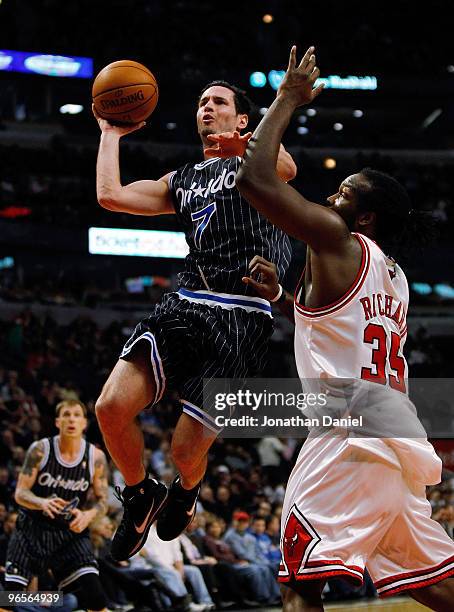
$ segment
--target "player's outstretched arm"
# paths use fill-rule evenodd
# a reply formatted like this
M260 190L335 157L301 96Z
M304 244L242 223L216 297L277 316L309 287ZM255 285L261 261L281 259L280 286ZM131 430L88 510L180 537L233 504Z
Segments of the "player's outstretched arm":
M93 107L93 111L101 130L101 136L98 154L96 173L97 177L97 200L102 207L112 211L139 215L150 216L161 214L174 214L174 209L168 182L170 174L165 175L158 180L145 180L132 183L125 186L121 184L119 161L119 143L121 137L144 126L145 122L129 126L114 126L98 116Z
M53 518L62 511L68 502L60 498L43 498L34 494L31 490L36 480L41 461L44 456L44 446L42 441L37 441L31 445L26 454L24 464L19 475L15 491L14 498L17 504L26 508L33 510L42 510L48 517Z
M318 94L322 92L322 87L312 88L320 72L315 65L314 47L310 47L297 67L296 62L296 48L292 47L288 69L279 89L277 96L251 138L244 157L244 162L237 175L236 182L239 190L253 206L274 224L290 235L309 244L315 252L321 249L336 250L351 238L345 222L334 212L318 204L309 201L291 187L278 179L274 170L276 166L281 139L297 106L311 103Z

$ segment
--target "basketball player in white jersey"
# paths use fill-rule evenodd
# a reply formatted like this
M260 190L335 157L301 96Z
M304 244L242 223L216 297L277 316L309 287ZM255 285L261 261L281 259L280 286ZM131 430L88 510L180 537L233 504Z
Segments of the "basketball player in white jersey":
M251 261L251 273L262 273L260 282L244 278L262 297L281 302L281 309L295 309L295 355L300 378L339 383L346 379L356 379L361 386L376 389L386 402L375 404L383 413L385 422L411 419L418 436L386 436L356 437L350 433L308 436L288 482L282 517L282 560L279 572L286 611L323 611L321 592L328 577L341 576L361 585L366 564L381 597L405 592L432 609L445 612L454 608L454 543L431 517L431 507L425 496L425 485L440 482L441 463L419 427L415 411L406 393L407 366L401 350L405 340L408 288L404 272L378 246L412 231L416 217L404 188L390 176L368 169L346 178L324 207L308 201L289 185L277 181L272 171L283 134L296 107L311 103L323 87L313 87L319 73L311 46L298 66L293 46L287 71L274 101L252 137L236 181L240 191L253 206L279 228L308 245L306 268L294 299L278 285L271 265L260 257Z

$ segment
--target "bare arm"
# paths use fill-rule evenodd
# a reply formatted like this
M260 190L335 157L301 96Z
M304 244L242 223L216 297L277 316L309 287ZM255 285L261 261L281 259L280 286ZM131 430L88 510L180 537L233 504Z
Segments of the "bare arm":
M316 252L322 250L336 252L344 248L351 239L349 230L343 220L334 212L318 204L309 201L291 187L278 179L274 170L277 162L281 139L296 107L312 101L322 88L312 89L319 72L315 65L315 58L312 54L313 48L309 49L300 65L296 67L295 55L296 49L292 48L288 70L279 90L277 97L260 123L249 143L242 166L237 175L236 182L240 191L253 206L273 223L289 235L305 242Z
M142 180L123 186L121 183L119 161L119 143L121 137L143 127L144 122L131 126L118 127L97 116L93 109L101 130L101 136L98 154L96 174L97 178L97 200L102 207L112 211L148 216L174 213L174 209L168 182L170 174L165 175L158 180Z
M95 449L95 467L93 479L93 490L97 500L92 510L97 511L93 518L98 518L105 515L108 509L108 505L107 501L108 495L108 469L106 457L103 451L99 449Z
M21 506L33 510L41 510L51 518L53 518L64 508L67 503L60 498L43 498L34 494L31 490L36 480L40 463L44 455L44 446L42 441L38 441L31 445L26 454L24 464L19 475L14 497L16 502Z
M94 506L87 510L73 509L72 513L74 517L69 526L72 531L79 533L83 531L96 519L105 515L108 509L107 499L108 493L108 471L106 458L104 453L99 449L95 449L95 466L92 485L96 500Z

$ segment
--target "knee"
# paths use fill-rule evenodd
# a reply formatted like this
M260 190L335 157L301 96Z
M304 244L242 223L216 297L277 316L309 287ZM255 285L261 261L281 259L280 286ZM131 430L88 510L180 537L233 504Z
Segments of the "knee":
M98 422L103 431L111 431L120 429L122 427L124 419L121 410L120 405L115 401L115 397L103 390L95 405L95 411Z

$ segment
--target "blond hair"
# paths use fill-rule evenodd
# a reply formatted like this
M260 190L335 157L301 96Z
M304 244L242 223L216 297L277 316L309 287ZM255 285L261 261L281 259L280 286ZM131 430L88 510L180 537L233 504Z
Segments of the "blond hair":
M77 399L66 399L64 400L59 402L56 407L56 417L58 418L62 409L66 407L80 406L82 408L84 415L86 418L88 413L86 405L81 401Z

